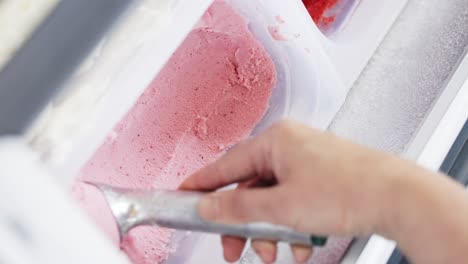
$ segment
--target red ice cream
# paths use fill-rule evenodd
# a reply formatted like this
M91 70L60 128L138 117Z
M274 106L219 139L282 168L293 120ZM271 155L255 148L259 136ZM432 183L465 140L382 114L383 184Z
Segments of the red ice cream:
M328 16L327 17L326 12L337 4L338 0L303 0L303 2L313 20L318 24L327 25L331 23L335 20L335 16L334 15Z
M268 109L271 94L276 82L276 72L274 63L260 42L256 40L248 28L247 22L226 3L222 1L215 1L198 24L187 37L152 83L141 96L135 105L119 123L82 170L73 190L74 196L102 229L115 240L117 236L115 225L109 217L101 197L87 188L92 188L81 181L91 181L108 184L117 187L149 189L176 189L185 178L208 163L213 161L221 155L225 149L247 137ZM173 249L169 247L172 231L165 229L145 226L130 231L121 247L135 264L154 264L165 260Z

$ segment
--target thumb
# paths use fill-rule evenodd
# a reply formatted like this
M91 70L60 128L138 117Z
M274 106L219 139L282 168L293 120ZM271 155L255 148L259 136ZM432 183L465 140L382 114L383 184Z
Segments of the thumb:
M202 218L208 221L227 224L244 224L250 222L268 222L276 224L287 225L287 215L284 200L281 203L282 198L280 194L280 189L275 187L270 188L240 189L211 193L202 197L199 203L199 212Z

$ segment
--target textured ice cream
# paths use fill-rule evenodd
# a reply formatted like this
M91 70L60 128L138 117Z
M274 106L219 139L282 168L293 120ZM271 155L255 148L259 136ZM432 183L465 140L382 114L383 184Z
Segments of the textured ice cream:
M327 10L328 11L334 7L338 2L338 0L303 0L303 2L313 20L317 23L326 26L331 23L335 20L336 14L327 14Z
M221 1L216 1L205 14L199 23L187 37L155 79L82 170L73 189L73 194L95 221L115 241L117 237L115 225L105 212L106 208L102 198L80 181L92 181L109 184L118 187L151 189L152 188L175 189L187 176L218 157L228 147L247 137L266 112L271 94L276 82L276 71L272 60L261 44L254 37L248 29L246 21L227 4ZM130 232L121 246L134 263L158 263L167 258L171 250L169 243L172 231L166 229L151 227L138 227Z

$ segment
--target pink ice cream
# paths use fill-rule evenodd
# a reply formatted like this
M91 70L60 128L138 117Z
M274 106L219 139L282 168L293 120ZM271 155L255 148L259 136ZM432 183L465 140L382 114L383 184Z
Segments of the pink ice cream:
M195 28L187 37L155 79L82 170L73 189L73 194L98 225L116 242L117 236L115 225L104 212L108 210L99 194L81 181L91 181L103 183L118 187L147 189L151 188L176 189L182 181L192 173L219 157L225 149L247 137L266 112L271 94L276 82L276 70L272 60L259 41L257 41L249 30L246 21L227 4L217 0L209 9ZM159 263L167 258L171 250L169 246L172 231L166 229L151 227L139 227L131 231L120 246L135 264Z

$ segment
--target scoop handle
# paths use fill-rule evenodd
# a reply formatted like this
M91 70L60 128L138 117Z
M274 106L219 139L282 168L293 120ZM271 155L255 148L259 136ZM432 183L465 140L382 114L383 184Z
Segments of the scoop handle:
M285 242L296 245L311 246L324 246L327 241L327 237L318 236L297 232L288 227L264 222L255 222L243 224L223 224L210 222L202 219L198 212L198 202L202 194L198 193L182 192L176 191L174 192L165 192L165 195L157 194L157 203L153 203L155 210L148 210L147 221L160 226L177 229L203 232L234 236L255 239L277 241ZM167 208L158 203L166 199Z
M327 237L317 236L297 232L288 227L264 222L255 222L239 225L218 224L206 221L200 218L193 218L189 219L158 219L158 226L162 226L170 228L195 231L240 237L263 240L268 240L289 243L293 245L312 246L325 246L327 241Z

